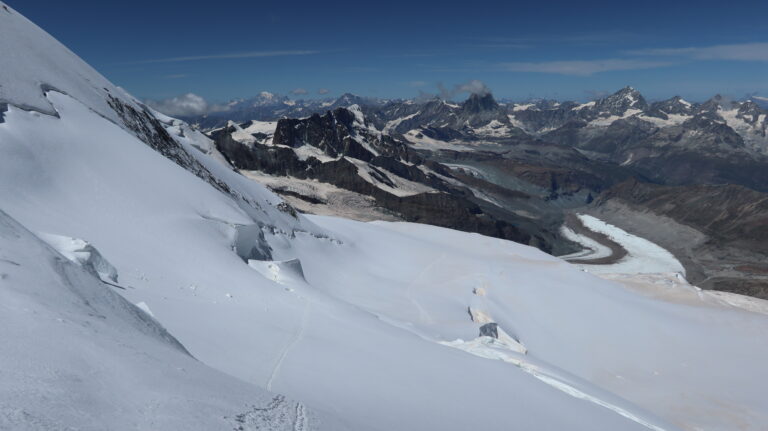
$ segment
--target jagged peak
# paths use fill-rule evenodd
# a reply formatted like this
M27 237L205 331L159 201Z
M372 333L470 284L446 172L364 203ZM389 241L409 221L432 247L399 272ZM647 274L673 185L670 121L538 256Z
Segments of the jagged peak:
M719 109L726 110L733 109L736 102L729 98L720 94L716 94L716 95L709 99L705 102L700 105L700 110L705 111L715 111Z
M642 97L641 93L633 87L629 86L625 86L607 98L615 97L634 98Z
M615 114L620 114L629 109L638 109L645 110L648 106L647 102L639 91L629 85L610 95L597 101L597 104L600 110L606 110Z
M653 103L652 108L657 108L665 110L668 113L677 113L677 111L687 112L694 106L693 103L687 101L678 95L673 96L673 97Z
M499 105L489 91L484 93L472 93L467 100L463 103L462 107L464 110L472 113L495 110L499 108Z

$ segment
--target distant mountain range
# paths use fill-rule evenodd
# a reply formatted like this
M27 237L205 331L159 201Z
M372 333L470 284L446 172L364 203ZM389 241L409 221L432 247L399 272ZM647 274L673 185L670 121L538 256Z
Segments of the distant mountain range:
M228 121L243 122L252 120L263 121L271 121L283 118L295 118L308 116L314 113L320 113L340 107L345 107L355 104L362 106L378 106L386 104L388 100L362 97L347 93L337 98L317 99L305 99L293 100L286 96L274 94L269 92L262 92L254 98L232 100L216 111L203 115L180 118L205 130L226 126Z
M458 104L438 98L428 99L388 99L363 97L348 93L336 98L321 99L293 100L286 96L263 92L254 98L232 100L217 112L182 118L204 130L222 127L229 121L242 122L253 120L260 121L275 121L281 118L299 118L357 104L376 119L394 120L414 115L397 124L397 130L404 132L407 125L434 126L442 120L453 119L458 121L471 119L469 126L485 126L493 120L520 128L528 133L537 135L554 130L570 122L585 121L593 125L608 124L618 119L637 118L658 126L678 124L697 115L707 115L714 120L724 121L731 127L745 134L744 139L759 146L765 145L765 115L768 110L768 98L754 96L738 101L718 95L702 103L689 102L677 96L662 101L648 102L636 89L626 87L611 95L585 103L537 99L521 102L505 100L498 103L490 93L471 95L464 103ZM456 123L452 123L453 128L462 128Z

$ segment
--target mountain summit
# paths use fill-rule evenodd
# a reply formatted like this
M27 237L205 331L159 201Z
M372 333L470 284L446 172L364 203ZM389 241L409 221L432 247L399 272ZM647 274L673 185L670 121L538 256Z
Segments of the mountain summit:
M648 104L640 92L632 87L627 86L613 94L597 101L594 109L600 112L607 112L613 115L622 115L631 109L641 111L648 108Z
M493 111L499 109L499 105L494 98L492 94L490 92L483 94L478 94L474 93L463 103L462 108L464 112L471 114L476 114L487 111Z

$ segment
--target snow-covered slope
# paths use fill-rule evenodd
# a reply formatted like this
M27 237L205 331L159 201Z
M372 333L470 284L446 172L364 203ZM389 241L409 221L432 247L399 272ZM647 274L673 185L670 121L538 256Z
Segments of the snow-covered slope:
M271 394L203 365L188 354L184 347L152 318L117 294L91 274L63 257L6 214L0 210L0 338L3 348L0 358L0 430L85 430L174 429L197 430L228 429L256 430L337 429L344 426L341 422L312 413L302 404Z
M118 121L118 115L108 106L107 99L109 95L123 99L136 106L131 97L111 83L68 49L41 29L4 3L0 3L0 50L3 56L0 71L0 103L9 103L22 108L55 115L55 111L44 95L43 89L58 89L81 101L100 114L114 121Z
M624 424L625 420L604 409L582 403L513 369L502 388L486 391L486 382L506 369L502 363L488 365L476 358L438 344L455 338L425 340L384 316L379 318L354 302L319 288L323 285L308 272L310 284L281 285L245 263L243 258L267 260L260 234L266 234L275 260L282 261L297 257L310 270L320 263L339 275L355 272L348 265L356 266L366 274L381 264L364 257L323 260L317 253L330 255L338 247L354 256L359 249L357 235L338 239L339 233L323 229L301 217L290 232L287 224L263 215L258 225L230 198L158 154L118 126L104 119L70 97L54 92L47 94L60 118L31 113L10 106L0 130L0 198L5 209L35 231L86 239L117 268L123 294L133 303L142 303L200 360L243 380L288 394L351 421L357 428L392 429L422 429L436 423L440 429L463 429L477 423L490 427L506 420L505 405L516 398L527 418L518 420L531 426L549 423L545 428L556 429L568 423L575 429L589 429L589 423ZM455 404L483 410L496 406L481 418L442 412L444 406ZM462 337L476 333L463 305L456 310ZM384 237L381 259L393 259L390 247L413 247ZM379 278L373 274L339 285L352 291ZM394 274L392 300L410 275L409 270ZM564 413L555 419L546 416L553 405ZM405 354L416 362L406 365L400 362ZM423 404L421 412L411 412L413 403ZM397 395L407 386L408 397ZM422 247L426 257L434 250Z
M632 407L650 411L682 429L729 429L736 423L733 411L742 411L749 429L757 429L768 420L765 401L760 399L765 389L752 380L759 374L762 381L768 374L757 361L768 356L768 345L756 341L767 317L737 309L713 306L706 298L693 297L681 304L659 300L656 286L649 283L648 290L628 291L533 249L508 242L431 227L397 223L362 224L329 218L312 218L326 229L346 233L339 239L356 245L353 251L339 247L319 250L301 246L299 255L308 281L368 310L385 320L436 343L475 339L479 325L489 321L469 316L485 316L525 346L528 355L519 355L508 349L498 349L492 355L485 349L471 349L478 357L500 359L518 366L494 378L495 386L484 390L512 400L520 395L519 389L503 395L513 372L526 371L568 394L584 393L579 396L615 411L628 408L620 398L631 401ZM366 266L351 265L342 272L329 269L333 262L353 260L353 255L366 262ZM636 416L663 429L677 429L673 426L635 412ZM489 365L478 365L473 373L479 380Z
M360 222L298 215L268 190L226 168L209 140L181 122L142 110L140 125L161 123L176 153L169 155L148 144L136 124L100 111L102 104L76 92L88 83L73 78L41 96L54 116L22 109L11 98L0 129L0 208L33 232L85 240L116 270L120 288L101 284L92 272L77 268L5 216L0 216L1 341L12 353L0 355L0 424L12 429L112 428L117 429L248 429L266 421L273 427L371 430L596 430L761 429L768 423L766 396L768 345L759 342L768 326L766 315L694 300L671 302L594 277L537 250L510 242L423 225ZM6 33L6 21L23 19L0 8L0 38L39 38L26 61L31 69L47 65L35 57L64 57L38 28L25 21ZM149 311L197 360L233 377L227 377L192 360L167 332L113 292ZM277 399L254 386L283 393L308 405ZM25 78L18 73L3 74L3 88ZM86 73L64 60L76 78ZM179 151L198 166L178 162ZM15 68L0 57L2 68Z

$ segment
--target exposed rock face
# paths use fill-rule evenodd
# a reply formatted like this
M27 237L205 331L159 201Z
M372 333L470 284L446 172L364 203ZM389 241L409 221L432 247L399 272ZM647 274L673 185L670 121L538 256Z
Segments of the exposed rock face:
M675 96L666 100L653 103L648 110L648 115L664 119L669 119L669 115L693 115L695 110L694 105L684 100L680 96Z
M515 119L517 126L522 128L524 131L533 135L539 135L565 126L570 123L581 123L585 122L573 114L572 108L577 104L567 104L556 108L544 109L533 109L531 108L519 111L516 111L511 114Z
M488 111L495 111L501 108L491 93L486 93L484 94L471 94L469 98L463 103L462 108L463 111L469 114L476 114Z
M447 127L448 124L455 124L458 110L458 105L452 105L443 100L436 98L420 103L411 103L407 104L396 102L388 104L379 110L372 112L367 112L367 114L377 126L382 129L386 129L391 133L404 133L410 130L422 127Z
M643 111L649 107L647 103L639 91L631 87L626 87L609 96L598 101L591 110L599 114L606 113L619 116L624 114L631 109Z
M374 109L370 108L366 110L366 114L371 118L373 124L392 135L402 135L414 130L430 131L435 134L444 136L441 138L469 140L485 139L496 140L500 135L507 136L521 136L526 135L512 124L507 114L507 107L499 104L490 92L482 94L473 94L464 102L460 105L436 98L423 102L392 102L382 107Z
M710 114L691 116L682 123L659 127L638 117L631 117L614 121L609 126L595 127L585 122L571 122L556 130L545 134L542 139L552 142L570 145L585 151L594 159L607 161L620 165L654 181L674 185L705 184L738 184L764 191L768 189L768 158L746 145L742 136L722 121L714 119ZM658 110L654 115L666 115L664 111Z
M506 115L505 110L496 102L491 93L487 93L482 95L477 94L473 94L465 101L461 107L461 111L458 116L458 123L454 125L459 129L459 126L466 127L481 127L493 122L509 125L510 121Z
M516 109L514 106L509 114L515 119L516 124L523 128L526 132L537 135L553 131L565 126L572 128L574 123L586 125L595 120L615 118L619 119L646 111L650 108L642 95L636 90L630 87L626 87L607 97L583 104L568 102L556 105L540 105L534 104L526 109Z
M759 105L752 101L747 101L738 105L737 114L737 118L741 119L748 123L752 125L756 125L759 121L762 115L764 115L766 111L762 109ZM763 130L764 133L764 127Z
M149 146L183 168L191 172L222 192L233 195L235 193L224 182L219 180L198 161L183 148L168 133L160 122L152 115L145 110L140 111L116 98L110 96L108 100L109 105L117 114L127 129L132 131L136 136Z
M628 181L609 189L596 200L596 205L600 205L608 200L617 199L672 218L681 223L699 230L720 243L740 246L768 255L768 195L736 185L699 185L683 187L661 186L633 181Z
M487 323L480 327L479 336L486 336L498 339L499 338L498 331L498 323Z
M307 119L302 120L294 119L286 119L278 121L273 140L273 144L297 148L307 144L317 148L330 157L347 156L368 162L380 155L406 161L410 158L416 161L420 159L413 154L409 152L407 146L387 135L383 135L374 128L368 127L358 107L354 105L354 110L338 108L322 116L316 114Z

